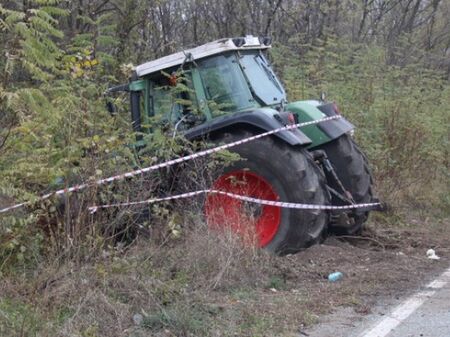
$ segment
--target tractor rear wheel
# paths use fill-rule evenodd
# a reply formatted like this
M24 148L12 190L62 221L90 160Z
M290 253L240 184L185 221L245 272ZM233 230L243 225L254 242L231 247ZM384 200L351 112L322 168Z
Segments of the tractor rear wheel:
M324 183L324 179L309 153L305 149L292 147L276 138L264 137L229 149L240 155L240 159L228 165L213 177L212 189L215 189L260 199L298 203L323 205L329 202ZM225 195L209 194L206 199L204 211L206 219L210 228L228 228L237 233L247 242L248 233L253 233L253 242L260 246L280 255L294 253L315 243L321 238L328 221L328 212L316 210L302 210L255 204L238 200ZM242 130L238 130L222 134L210 138L217 143L228 143L252 136L250 132Z
M319 148L325 151L329 159L344 187L352 195L353 199L356 203L368 203L373 202L373 180L368 161L365 155L349 135L346 134L329 143L323 145ZM369 212L356 209L349 214L352 224L345 226L334 225L330 226L330 231L338 235L351 235L361 233L364 223L368 220Z

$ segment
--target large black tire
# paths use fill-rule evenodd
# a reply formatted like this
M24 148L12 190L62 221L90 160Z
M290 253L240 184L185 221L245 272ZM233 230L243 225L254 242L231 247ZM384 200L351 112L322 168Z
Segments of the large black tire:
M325 151L338 176L346 190L350 192L353 198L356 203L369 203L373 201L373 179L367 158L350 136L346 134L333 141L318 147ZM368 220L369 212L359 211L357 209L349 213L352 223L346 226L341 226L338 224L331 224L330 231L338 235L351 235L361 233L364 223ZM333 204L336 201L332 200Z
M215 174L213 186L217 187L217 182L222 182L223 177L229 178L230 174L253 174L269 184L277 196L274 200L284 201L296 203L315 204L321 205L329 203L329 196L326 190L323 176L307 150L291 146L277 139L269 137L265 137L229 149L239 154L241 159L226 166L222 172ZM270 251L280 255L297 252L319 241L322 237L329 219L329 215L326 211L280 208L279 223L274 235L270 240L261 246ZM228 143L252 136L250 132L242 130L235 130L231 132L210 136L215 143ZM208 208L218 206L227 201L214 199L218 196L211 195L207 197L205 209L208 221ZM261 219L266 213L266 207L274 206L264 206L258 215ZM251 189L247 188L246 193L253 194L253 189L259 191L259 187ZM257 197L261 195L251 195Z

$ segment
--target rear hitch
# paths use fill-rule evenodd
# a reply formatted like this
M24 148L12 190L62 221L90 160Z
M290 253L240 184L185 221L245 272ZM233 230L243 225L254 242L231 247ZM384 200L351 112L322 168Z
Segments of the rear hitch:
M330 193L336 197L345 204L355 204L352 194L346 190L338 176L335 171L332 165L327 156L326 152L322 150L317 150L311 152L315 161L317 161L322 167L327 180L327 187ZM335 188L331 187L332 184Z
M322 168L327 180L327 188L331 195L342 205L349 205L356 204L350 192L346 190L333 167L327 156L326 152L322 150L311 151L314 160L318 162ZM376 205L364 207L360 207L354 211L357 213L364 213L368 211L385 211L389 208L386 203L381 203L378 198L374 198L370 203L380 203ZM349 211L334 211L338 214L339 222L346 222L339 214L345 213Z

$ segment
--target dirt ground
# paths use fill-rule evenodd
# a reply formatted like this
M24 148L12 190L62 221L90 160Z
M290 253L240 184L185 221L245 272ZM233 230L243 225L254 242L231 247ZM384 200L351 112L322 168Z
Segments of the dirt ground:
M285 315L285 326L290 326L288 336L297 336L307 327L316 323L321 315L328 314L338 307L352 307L355 312L364 315L369 314L379 299L392 297L397 298L413 290L419 285L432 278L450 265L449 227L448 221L441 229L426 227L402 228L396 229L378 228L372 225L359 237L330 237L323 244L312 247L299 254L283 258L276 266L277 274L283 281L283 286L274 293L267 292L260 299L266 296L276 298L285 304L281 315ZM340 281L333 283L327 280L328 274L339 270L344 275ZM441 257L439 261L427 259L426 251L431 248L435 249ZM267 300L257 301L263 306L259 310L264 311ZM269 333L262 336L273 336ZM303 300L297 301L300 296Z
M307 259L308 264L305 268L291 267L291 280L301 280L297 287L305 289L311 297L310 305L315 315L311 321L304 321L299 327L299 333L306 326L316 323L319 316L329 313L338 307L352 307L355 312L363 315L370 314L373 307L380 299L389 298L397 298L413 290L419 285L432 278L450 264L449 254L450 248L445 246L447 240L442 236L438 237L425 230L410 229L394 230L372 229L365 232L362 237L340 238L330 238L322 245L314 247L304 252L302 259ZM326 280L327 274L334 271L341 271L345 277L334 284ZM426 257L426 252L430 247L437 250L442 258L438 261L431 260Z
M401 226L381 225L372 220L361 237L330 237L322 244L314 246L298 254L284 257L275 257L263 252L238 251L227 242L199 238L197 242L188 239L188 245L176 241L156 250L143 241L124 251L106 254L101 258L79 264L70 263L58 264L47 263L32 274L5 278L0 290L0 336L81 336L85 337L114 336L295 336L317 322L319 317L339 307L352 307L357 313L368 314L380 297L400 297L450 265L450 226L447 220L432 222L425 219ZM327 275L336 271L343 272L343 278L337 282L328 282ZM441 260L430 260L425 255L429 248L435 249Z

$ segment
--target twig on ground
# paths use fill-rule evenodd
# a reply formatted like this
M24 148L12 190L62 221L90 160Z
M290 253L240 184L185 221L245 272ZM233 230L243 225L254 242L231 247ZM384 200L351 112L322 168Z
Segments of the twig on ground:
M371 241L377 244L385 250L386 248L384 244L377 240L369 237L359 236L346 235L342 235L336 238L341 239L353 239L366 240Z

